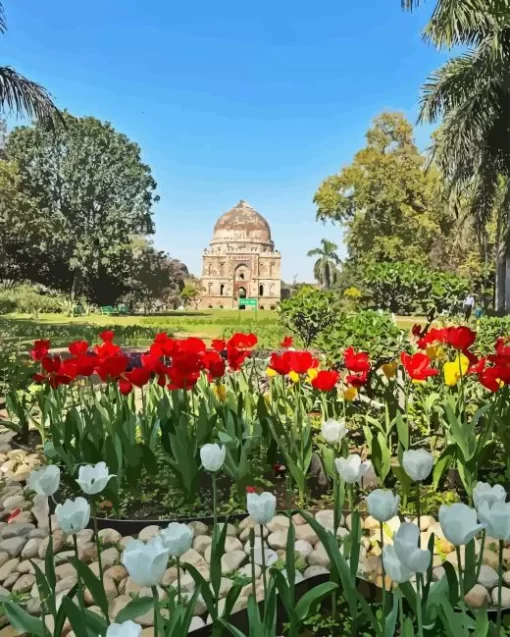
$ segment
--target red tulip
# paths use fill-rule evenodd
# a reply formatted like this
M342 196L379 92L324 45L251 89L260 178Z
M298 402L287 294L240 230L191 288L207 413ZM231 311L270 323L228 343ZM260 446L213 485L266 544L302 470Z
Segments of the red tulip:
M318 360L313 357L309 351L288 351L283 354L289 361L291 370L298 374L305 374L309 369L318 367Z
M459 326L457 327L451 327L447 328L446 337L446 343L458 350L464 351L468 349L474 342L476 338L476 333L468 327L464 326Z
M68 347L69 352L74 356L79 356L87 353L89 347L89 343L84 340L78 340L71 343Z
M110 356L101 360L97 368L97 372L103 382L110 380L115 380L125 372L129 360L127 356L120 354L121 355Z
M280 344L281 347L284 348L289 348L293 346L293 338L290 336L285 336Z
M257 344L258 340L255 334L251 333L246 334L240 333L234 333L227 342L227 348L232 347L238 349L251 349Z
M269 367L279 374L283 376L287 375L291 371L290 362L289 358L285 354L281 355L274 353L270 357Z
M223 339L213 339L212 342L212 348L217 351L220 352L224 351L226 348L226 341Z
M104 330L99 334L99 338L105 343L110 342L112 342L115 336L115 334L113 330Z
M236 348L237 347L228 346L227 351L227 360L229 367L233 371L239 371L247 358L250 356L250 352L243 349L243 350Z
M327 392L331 391L335 388L340 376L339 373L333 370L323 370L318 372L317 376L312 380L312 386L320 391L324 391Z
M345 350L344 355L344 360L345 366L348 370L352 372L361 373L370 371L371 366L368 353L362 352L356 353L353 347L350 347Z
M347 375L345 378L345 382L349 385L356 388L360 388L367 384L368 380L368 371L363 371L362 373L356 374Z
M401 357L401 361L406 371L413 380L425 380L429 377L435 376L439 374L439 370L430 367L430 358L425 354L421 352L418 352L412 355L407 354L406 352L402 352Z
M50 340L35 340L31 352L31 358L34 360L39 361L48 354L50 347Z
M422 326L419 324L414 324L412 328L412 334L416 337L420 337L422 332Z
M202 357L202 362L204 366L208 371L210 380L220 378L225 374L226 365L225 361L216 350L210 350L205 353Z

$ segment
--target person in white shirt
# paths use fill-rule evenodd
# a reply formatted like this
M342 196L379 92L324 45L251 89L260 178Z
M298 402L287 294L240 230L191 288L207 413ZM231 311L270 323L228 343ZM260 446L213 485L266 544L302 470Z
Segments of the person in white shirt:
M473 311L475 303L475 301L474 297L470 292L466 297L464 301L463 309L465 318L467 320L469 320Z

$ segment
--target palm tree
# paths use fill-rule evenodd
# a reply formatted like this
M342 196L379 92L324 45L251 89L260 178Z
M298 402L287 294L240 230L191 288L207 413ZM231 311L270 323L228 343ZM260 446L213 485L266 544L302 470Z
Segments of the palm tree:
M61 120L60 114L47 91L40 85L27 79L10 67L0 66L0 112L13 112L19 115L24 114L53 129L57 120ZM6 28L5 16L3 6L0 1L0 34L5 32Z
M508 66L510 55L510 8L506 0L438 0L432 19L426 30L426 36L438 46L466 45L470 48L464 53L453 58L431 75L422 89L420 120L430 122L442 120L443 124L434 147L435 158L443 172L451 193L460 194L468 203L465 216L477 229L482 245L487 246L487 223L496 211L497 219L496 256L496 304L499 309L510 308L510 286L506 287L506 269L510 259L509 227L510 217L510 88ZM418 5L418 1L402 0L407 9Z
M336 281L338 277L338 271L337 266L340 265L341 261L336 252L338 248L336 244L326 239L321 239L321 247L310 250L307 254L308 257L319 256L314 265L314 276L319 283L329 289Z

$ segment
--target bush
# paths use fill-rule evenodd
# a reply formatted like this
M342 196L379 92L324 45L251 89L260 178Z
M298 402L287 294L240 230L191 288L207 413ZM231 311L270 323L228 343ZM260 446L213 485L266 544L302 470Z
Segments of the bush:
M290 299L282 301L279 307L280 315L282 323L286 328L299 336L306 349L323 333L334 324L338 313L335 303L335 298L333 294L315 288L311 286L301 286Z
M368 266L364 271L362 277L368 296L369 303L373 306L396 313L406 315L416 313L425 314L433 307L438 313L445 310L453 313L461 307L463 301L471 286L467 280L450 273L436 271L414 264L402 262L403 263L379 263Z
M11 312L16 312L25 314L36 315L40 313L70 313L70 308L74 305L67 296L57 290L38 284L23 283L18 284L7 290L0 291L0 314Z
M390 314L371 310L365 310L350 316L343 314L338 317L333 327L324 334L318 341L318 345L331 362L339 362L342 358L344 349L350 346L368 352L373 360L395 358L403 348L403 343L408 337L408 332L400 329L394 322Z
M494 344L499 337L506 337L510 336L510 316L504 317L484 317L480 319L477 324L477 344L481 353L485 355L494 351Z

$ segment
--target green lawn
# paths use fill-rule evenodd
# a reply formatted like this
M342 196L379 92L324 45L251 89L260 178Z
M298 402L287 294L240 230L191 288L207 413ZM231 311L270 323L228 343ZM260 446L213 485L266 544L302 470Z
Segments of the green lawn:
M30 315L12 314L0 317L0 331L27 344L36 338L50 338L54 346L59 347L67 345L71 340L81 338L96 342L98 333L104 328L113 328L117 333L121 343L135 345L144 345L149 343L156 332L165 331L177 337L196 336L207 340L228 336L235 331L252 331L256 333L262 347L276 347L285 333L279 322L278 313L268 310L255 311L247 310L242 311L220 309L199 311L176 311L163 315L104 316L98 315L71 317L60 314L41 314L36 318ZM417 322L424 324L424 317L397 317L397 324L403 329L409 329Z

